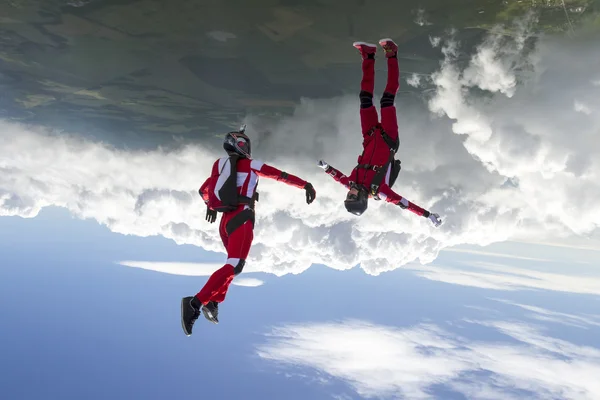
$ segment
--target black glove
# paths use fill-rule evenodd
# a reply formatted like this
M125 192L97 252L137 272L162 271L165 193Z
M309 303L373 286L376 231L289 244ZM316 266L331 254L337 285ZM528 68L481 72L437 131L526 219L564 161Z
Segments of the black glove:
M207 207L206 217L206 221L210 222L208 223L213 223L216 221L217 217L217 211L211 209Z
M306 192L306 198L307 204L311 204L314 200L316 197L316 192L314 188L311 183L307 182L304 188Z

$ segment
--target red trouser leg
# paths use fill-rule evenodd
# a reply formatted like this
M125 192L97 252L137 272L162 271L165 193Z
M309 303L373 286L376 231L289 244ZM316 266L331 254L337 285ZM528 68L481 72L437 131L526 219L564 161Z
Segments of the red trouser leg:
M221 235L225 237L224 244L226 243L227 255L228 259L224 266L212 274L200 292L196 296L204 305L211 301L224 302L229 286L235 275L234 267L237 266L238 262L246 259L250 250L253 239L253 226L251 221L247 221L228 236L224 231L224 227L231 218L222 218L221 227Z
M378 115L375 106L371 106L367 108L360 108L360 114L361 126L363 137L370 129L378 124Z
M393 104L394 97L389 97L386 99L386 93L395 96L399 87L399 67L397 58L393 57L387 59L388 73L388 77L386 86L382 100L381 115L381 124L384 130L392 139L396 139L398 136L398 125L397 121L396 108ZM386 105L384 101L390 101Z
M370 93L372 95L374 92L375 68L374 70L375 60L373 59L363 59L362 64L362 70L361 91Z
M398 127L396 111L396 106L390 106L388 107L383 107L381 110L381 125L384 131L393 139L398 138Z
M363 136L379 122L377 112L375 108L372 104L372 99L373 95L374 87L375 69L374 71L375 59L364 59L362 63L361 98L360 118L361 122L361 129ZM370 99L367 99L367 103L363 105L363 96L366 94L370 95ZM367 107L368 103L372 105Z
M387 83L385 88L384 93L386 92L395 95L399 87L399 68L398 59L394 57L390 57L392 58L387 58L387 66L388 72Z

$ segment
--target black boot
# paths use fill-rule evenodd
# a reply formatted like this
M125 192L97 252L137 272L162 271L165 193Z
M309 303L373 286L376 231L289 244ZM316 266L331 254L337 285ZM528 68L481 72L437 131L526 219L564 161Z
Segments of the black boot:
M192 329L195 322L198 318L200 316L202 304L195 296L190 296L182 298L181 303L181 317L182 327L186 335L189 336L192 334Z
M206 319L211 322L215 324L218 324L218 303L214 301L211 301L202 307L202 310Z

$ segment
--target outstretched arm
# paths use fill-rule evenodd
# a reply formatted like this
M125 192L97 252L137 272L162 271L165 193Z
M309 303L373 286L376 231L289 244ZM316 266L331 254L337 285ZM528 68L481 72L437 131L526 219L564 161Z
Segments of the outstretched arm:
M289 174L269 165L254 159L251 163L251 167L259 176L280 181L291 186L299 188L303 188L307 182L300 178L294 175Z
M325 162L321 160L318 163L319 167L320 167L337 182L338 182L343 185L348 189L350 188L349 183L349 178L346 176L340 171Z
M388 202L398 206L404 209L407 209L417 215L430 219L435 226L439 226L442 222L438 214L432 213L424 209L416 204L409 201L405 198L395 192L386 184L382 184L379 189L378 196L382 199Z
M308 182L294 175L290 174L257 160L252 160L251 165L252 170L258 175L262 177L273 179L298 188L302 188L306 190L306 199L308 204L312 203L316 197L316 193L311 183Z

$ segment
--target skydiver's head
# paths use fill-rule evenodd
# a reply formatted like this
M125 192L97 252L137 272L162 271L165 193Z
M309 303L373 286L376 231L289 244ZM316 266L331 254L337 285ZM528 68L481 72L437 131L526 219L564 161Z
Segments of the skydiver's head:
M365 212L368 206L368 194L366 190L362 185L358 185L352 184L347 194L344 204L347 211L355 215L360 216Z
M241 129L237 131L232 131L227 133L224 138L223 147L228 154L237 154L245 158L251 159L251 144L250 139L245 133L245 125L243 125Z

